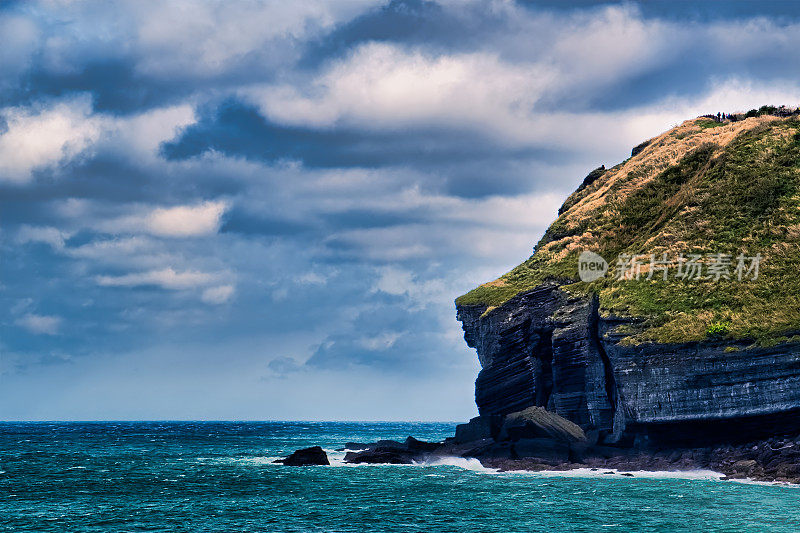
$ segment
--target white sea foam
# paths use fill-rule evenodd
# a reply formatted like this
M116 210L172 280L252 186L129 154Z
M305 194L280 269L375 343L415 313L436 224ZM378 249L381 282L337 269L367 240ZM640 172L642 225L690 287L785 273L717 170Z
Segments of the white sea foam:
M451 457L443 457L430 461L416 464L427 466L454 466L471 471L495 474L520 475L526 475L542 477L594 477L623 478L676 479L720 480L725 474L709 470L669 471L624 471L608 468L578 468L567 470L544 470L540 471L516 470L502 472L496 469L486 467L478 460L473 458Z
M800 489L800 485L786 482L778 481L760 481L748 478L744 479L732 479L727 481L748 485L767 486L779 486L792 488L796 489Z
M274 463L275 460L284 458L280 456L257 456L253 457L196 457L195 462L206 464L233 464L240 463L260 465L273 464L280 464L278 463Z
M800 485L775 481L760 481L749 479L739 479L723 480L725 474L710 470L662 471L649 471L643 470L631 471L608 468L590 468L586 467L567 470L544 470L540 471L520 470L502 471L482 465L478 459L452 456L440 457L432 460L403 465L366 463L344 463L344 451L325 449L328 454L331 467L414 467L451 466L478 473L543 477L631 479L637 478L656 479L676 479L718 481L728 481L740 484L767 486L779 486L800 489ZM283 466L275 461L285 456L263 456L259 457L229 458L198 458L198 462L221 463L242 462L259 465ZM438 474L427 474L426 476L434 477ZM0 470L0 474L6 473Z
M498 469L489 468L482 465L478 459L472 458L465 458L453 456L447 456L434 459L430 461L421 462L416 464L426 466L453 466L476 472L493 473L497 473Z
M725 474L709 470L665 471L647 471L643 470L631 471L622 471L610 468L575 468L577 469L563 470L523 471L511 471L506 473L553 477L601 477L616 478L622 477L631 478L666 479L720 480Z
M644 470L630 471L607 468L578 468L573 470L555 471L515 471L505 472L512 474L535 475L545 477L598 477L617 478L621 477L632 478L663 479L684 479L691 480L724 481L746 484L772 486L779 485L800 488L800 486L788 483L775 481L758 481L750 479L725 479L725 474L711 470L701 469L681 471L648 471ZM631 474L630 476L623 474Z
M280 465L280 463L274 463L275 460L284 458L279 456L261 456L257 457L253 457L239 458L231 459L231 462L243 462L253 464L262 465L266 464L273 465Z

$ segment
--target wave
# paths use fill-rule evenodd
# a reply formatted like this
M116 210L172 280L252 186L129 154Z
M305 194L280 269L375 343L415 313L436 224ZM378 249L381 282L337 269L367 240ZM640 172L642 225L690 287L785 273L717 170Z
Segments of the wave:
M659 479L681 479L704 480L721 480L725 475L715 471L699 469L697 470L655 471L639 470L620 470L612 468L591 468L583 467L566 470L519 471L509 471L504 473L511 474L519 474L552 477L616 477Z
M490 468L483 466L478 459L472 458L466 458L454 456L444 456L428 461L420 462L414 464L422 466L452 466L476 472L490 473L494 474L500 472L496 469Z
M499 475L574 478L608 478L676 479L714 481L727 481L741 484L771 486L785 486L800 489L800 485L777 481L761 481L750 479L725 479L725 473L705 469L664 471L636 470L621 470L613 468L595 467L584 467L562 470L510 470L504 471L484 466L478 459L453 456L438 457L410 464L344 463L345 449L323 448L328 455L331 467L430 467L449 466L472 472ZM256 456L258 457L197 458L198 462L219 463L248 463L256 465L284 466L274 461L286 456Z
M438 457L425 461L403 464L345 463L343 452L325 448L328 455L331 467L345 467L349 468L368 467L429 467L450 466L473 472L496 475L577 478L603 478L618 479L622 478L659 479L677 479L711 481L726 481L740 484L770 486L782 486L800 489L800 485L777 481L761 481L750 479L724 479L726 474L706 469L666 471L632 470L621 470L612 468L592 467L585 467L563 470L512 470L504 471L484 466L478 459L453 456ZM198 462L219 463L229 463L233 462L282 467L283 465L274 461L285 456L259 456L261 457L198 458Z

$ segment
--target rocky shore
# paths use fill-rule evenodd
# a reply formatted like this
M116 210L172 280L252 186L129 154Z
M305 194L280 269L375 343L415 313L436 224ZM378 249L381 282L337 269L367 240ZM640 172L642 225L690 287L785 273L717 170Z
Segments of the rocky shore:
M800 435L771 438L749 442L703 446L655 447L621 447L598 444L596 434L586 434L576 425L541 408L534 407L504 417L481 416L459 426L455 436L438 443L425 442L409 437L403 442L386 440L373 443L347 443L345 463L408 464L433 461L446 457L476 458L485 466L503 471L525 470L529 471L585 469L612 469L622 472L645 471L679 471L710 470L723 474L725 479L747 479L758 481L800 484Z
M346 453L344 462L354 464L409 464L431 462L450 457L478 459L483 466L501 471L551 471L580 469L615 470L623 475L637 471L686 471L709 470L721 473L724 480L746 479L756 481L800 484L800 435L777 437L754 441L702 446L683 446L669 447L653 446L640 442L632 446L611 446L599 443L599 432L584 432L579 426L541 407L534 406L505 416L479 416L457 427L455 435L440 442L425 442L410 436L404 441L384 440L372 443L347 442L343 449ZM320 447L297 450L286 459L275 461L290 466L327 465L329 461Z

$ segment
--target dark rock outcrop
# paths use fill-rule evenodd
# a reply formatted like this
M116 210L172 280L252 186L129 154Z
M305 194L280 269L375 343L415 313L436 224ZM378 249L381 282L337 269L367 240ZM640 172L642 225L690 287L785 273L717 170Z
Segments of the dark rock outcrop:
M570 449L568 443L559 440L547 438L524 438L513 442L512 458L516 459L523 458L536 458L540 463L557 465L568 461Z
M306 448L297 450L285 458L274 461L276 463L281 463L286 466L299 466L322 465L330 465L327 455L323 449L319 446Z
M440 443L433 443L419 440L411 436L408 436L404 443L405 448L413 452L431 452L436 450L440 447Z
M546 439L566 443L587 440L583 430L577 425L562 417L548 411L541 407L533 406L524 410L506 415L498 435L498 440L504 440L517 441L521 439Z
M469 423L456 425L454 442L459 443L463 443L476 441L484 439L492 439L496 438L501 428L503 421L503 417L496 415L487 415L472 418Z
M400 450L392 448L375 448L357 452L348 452L345 456L345 462L355 464L365 463L374 464L409 464L413 463L417 453L406 450Z
M347 449L355 449L359 451L350 451L346 453L344 461L350 463L395 464L409 464L422 459L427 455L438 450L442 447L442 443L432 443L419 440L410 436L403 442L388 440L383 440L370 444L348 443Z
M553 379L552 337L555 325L552 315L566 304L567 298L558 288L558 283L551 282L542 285L534 290L515 297L500 308L484 315L485 307L475 306L458 307L458 317L462 322L468 345L477 349L478 357L482 366L476 382L476 401L480 415L504 415L534 405L552 407L551 398Z
M606 171L605 165L601 165L601 166L591 171L584 179L581 184L575 192L558 210L558 214L561 215L573 205L575 200L575 196L583 191L603 175Z
M541 406L587 429L598 429L614 440L614 430L618 393L614 371L599 335L600 320L597 313L597 303L592 299L572 298L560 290L558 281L551 281L513 298L500 307L484 314L485 306L459 306L458 318L462 323L468 345L476 349L482 368L476 381L476 403L482 416L503 415L532 406Z
M653 139L642 142L631 149L631 157L634 157L643 151L647 146L651 144L652 140Z
M504 470L563 470L575 468L616 469L619 475L635 476L634 471L676 471L709 470L721 473L723 480L749 479L757 481L778 482L800 484L800 437L792 438L774 438L735 445L722 445L703 447L690 447L643 450L616 448L588 447L583 456L578 456L571 450L568 459L558 462L564 456L556 451L549 463L543 456L543 450L537 450L537 456L489 457L480 459L485 466ZM611 474L615 472L609 471L604 473Z
M345 455L345 463L375 463L408 464L433 460L443 457L453 456L486 460L505 460L534 459L540 463L553 466L567 461L579 451L585 456L591 445L579 426L541 407L533 407L505 416L483 416L474 418L467 424L458 425L455 436L438 443L424 442L409 436L405 442L391 441L379 441L373 444L360 445L365 448Z

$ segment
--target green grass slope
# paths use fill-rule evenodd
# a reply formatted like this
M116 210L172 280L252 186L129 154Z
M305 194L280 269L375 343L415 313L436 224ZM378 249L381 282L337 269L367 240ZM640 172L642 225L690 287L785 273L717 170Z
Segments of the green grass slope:
M563 281L567 290L576 294L597 293L602 313L638 318L626 342L686 342L713 338L748 339L764 344L779 342L800 329L800 122L797 118L759 117L722 125L703 119L691 120L655 138L634 157L606 171L571 195L529 259L494 281L482 285L455 300L457 304L486 306L488 313L521 292L529 290L550 277ZM731 255L730 279L677 279L677 255L701 254L706 269L711 255L723 253ZM647 279L649 257L642 257L644 268L640 279L616 280L613 269L620 254L662 257L666 251L670 260L666 282L660 272ZM584 250L596 251L610 263L613 271L601 279L587 284L578 280L578 255ZM763 256L758 278L739 281L734 272L737 254Z

